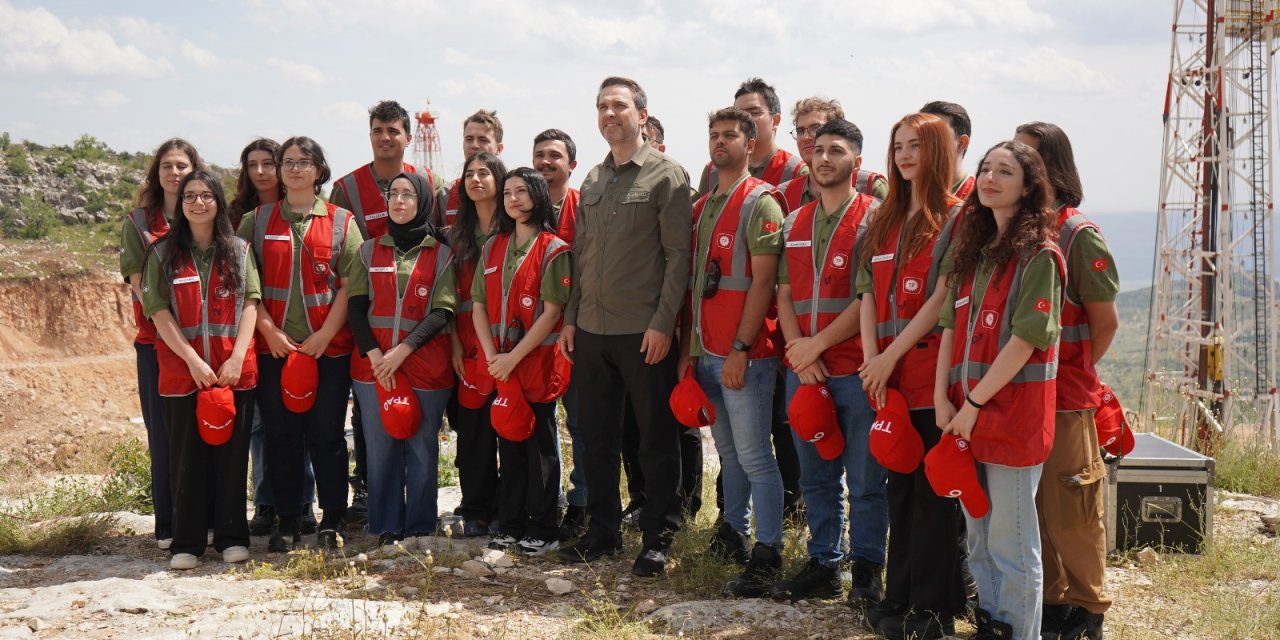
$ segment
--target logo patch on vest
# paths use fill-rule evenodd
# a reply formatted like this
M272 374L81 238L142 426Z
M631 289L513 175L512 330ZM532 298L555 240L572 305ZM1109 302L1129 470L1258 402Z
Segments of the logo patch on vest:
M726 249L731 248L733 241L733 236L727 233L722 233L717 236L716 241L719 247Z
M532 295L521 295L520 302L521 306L527 309L533 309L535 301Z
M831 261L832 266L837 269L843 269L847 267L849 262L847 254L843 253L837 253L832 256Z
M982 313L981 320L983 326L988 329L994 329L997 323L997 313L989 310Z
M322 275L328 272L328 265L323 262L315 262L314 265L314 269L316 273Z
M1092 271L1105 271L1108 266L1108 262L1105 258L1095 259L1092 263Z
M221 286L216 289L215 294L218 298L226 299L231 297L231 290L225 286Z
M903 281L903 288L905 293L911 295L918 295L922 293L924 289L924 283L920 278L914 277L906 277Z
M418 285L416 289L416 295L420 298L425 298L429 295L430 291L429 287L425 285Z
M1049 300L1042 298L1038 298L1035 304L1035 310L1043 313L1048 314L1051 310L1051 305Z

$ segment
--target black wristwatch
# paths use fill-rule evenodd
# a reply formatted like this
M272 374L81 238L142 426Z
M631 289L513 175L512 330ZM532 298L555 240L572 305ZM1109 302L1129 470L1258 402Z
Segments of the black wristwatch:
M739 339L735 339L732 344L732 349L735 351L745 353L749 352L750 348L750 345L744 342Z

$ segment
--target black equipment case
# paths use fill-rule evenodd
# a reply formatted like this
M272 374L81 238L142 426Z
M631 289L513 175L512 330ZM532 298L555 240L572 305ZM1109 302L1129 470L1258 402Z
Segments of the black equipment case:
M1201 454L1149 433L1136 433L1134 450L1129 455L1108 465L1108 476L1105 494L1105 517L1108 551L1114 553L1147 547L1187 553L1200 553L1212 534L1214 495L1214 460Z

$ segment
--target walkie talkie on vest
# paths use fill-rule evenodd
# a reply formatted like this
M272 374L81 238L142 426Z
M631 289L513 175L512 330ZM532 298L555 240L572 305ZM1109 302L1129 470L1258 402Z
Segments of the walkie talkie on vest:
M710 260L707 265L706 270L706 276L701 295L705 299L715 296L718 291L719 284L722 273L718 257Z

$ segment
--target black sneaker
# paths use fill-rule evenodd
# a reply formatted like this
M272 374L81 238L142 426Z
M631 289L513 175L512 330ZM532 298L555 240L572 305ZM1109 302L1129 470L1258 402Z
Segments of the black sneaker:
M268 542L268 551L277 553L293 551L301 541L300 525L298 516L286 517L282 516L277 519L277 525Z
M854 559L852 567L852 586L848 598L848 605L856 611L864 613L868 605L880 602L883 596L882 577L883 566L864 559Z
M867 603L863 611L863 625L865 629L873 633L877 633L877 628L881 620L893 617L903 615L907 608L906 606L886 600L882 600L874 603Z
M326 510L317 531L317 546L322 549L335 550L339 547L342 541L341 534L345 532L345 511L333 510Z
M731 561L740 565L747 565L751 554L749 537L734 530L727 522L722 521L711 539L708 551L712 556L725 561Z
M813 598L831 598L843 595L843 587L836 567L825 567L817 558L810 558L806 566L790 579L777 581L770 589L770 595L773 599L795 601Z
M728 582L722 591L723 596L739 598L759 598L769 595L772 584L781 577L782 561L780 548L758 543L754 547L745 569L739 577Z
M269 535L274 528L277 515L274 506L270 505L256 505L253 518L249 522L249 531L251 535L256 536Z
M623 527L634 529L638 529L640 514L645 504L641 501L635 500L628 504L621 514L621 522Z
M397 532L385 532L379 535L378 546L380 550L387 551L396 550L396 542L401 542L403 547L404 534Z
M305 535L315 534L318 530L318 523L314 513L314 509L312 505L308 505L301 516L300 523L300 532Z
M367 490L364 486L353 483L352 487L353 495L351 504L348 510L349 519L353 522L366 522L368 514L368 497Z
M896 615L881 619L876 626L876 631L887 640L937 640L955 633L954 618L949 615L943 615L925 610L912 610L904 615Z
M1072 606L1068 604L1052 604L1044 603L1042 606L1042 616L1041 633L1042 637L1057 640L1062 629L1063 624L1072 610Z
M578 538L586 531L586 508L581 506L569 505L566 509L558 534L559 540L565 542Z
M622 551L622 543L617 540L602 540L588 536L584 536L571 546L563 547L557 550L558 557L565 562L574 563L589 563L603 556L613 556Z
M632 573L637 576L642 577L653 577L665 574L665 567L667 560L667 549L652 547L647 547L641 551L640 555L636 559L633 564Z
M1075 607L1070 612L1060 627L1059 640L1103 640L1104 636L1103 631L1104 614L1094 614L1083 608Z

